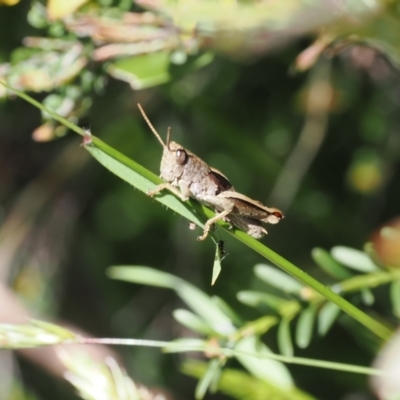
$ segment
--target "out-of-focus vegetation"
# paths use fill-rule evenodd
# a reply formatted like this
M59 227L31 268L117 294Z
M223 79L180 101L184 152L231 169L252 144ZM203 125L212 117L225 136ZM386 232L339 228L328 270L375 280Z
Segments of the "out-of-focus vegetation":
M20 90L32 94L47 107L84 128L147 168L158 174L161 148L138 113L136 103L141 102L161 135L171 126L174 139L226 174L239 191L283 210L286 218L261 241L392 330L400 317L399 253L400 155L399 110L400 102L400 1L219 1L50 1L0 1L0 79ZM66 365L68 377L84 398L101 398L89 391L96 387L106 399L194 398L201 398L208 389L217 392L209 398L284 399L372 399L368 375L284 363L263 357L270 351L280 354L370 367L383 342L324 298L269 265L257 254L218 228L215 237L224 241L226 254L219 279L210 287L215 248L213 241L197 242L198 232L189 230L186 222L102 168L79 146L80 142L68 129L0 87L0 272L0 321L18 325L30 317L50 320L84 335L118 338L139 338L163 341L191 337L206 349L202 356L164 354L148 347L90 348L99 364L64 347L59 360L50 346L33 352L22 348L55 343L52 334L70 340L68 331L51 331L44 325L16 329L5 325L0 333L2 346L21 348L16 354L1 353L0 391L9 399L75 399L74 390L61 380ZM374 378L374 390L384 400L400 393L393 383ZM110 276L141 284L134 285L108 279L105 269L112 265L139 265L153 268L112 268ZM377 364L386 370L397 371L383 353ZM177 343L173 351L193 345L193 341ZM247 353L258 353L262 358L249 357ZM395 361L400 354L390 350ZM120 369L110 356L127 370Z

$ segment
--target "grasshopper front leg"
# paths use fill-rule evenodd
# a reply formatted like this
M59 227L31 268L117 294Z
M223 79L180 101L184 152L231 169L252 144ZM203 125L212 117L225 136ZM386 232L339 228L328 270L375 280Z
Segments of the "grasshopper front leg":
M175 186L170 183L167 182L156 186L153 190L149 190L147 193L148 196L152 197L157 194L164 190L168 190L172 193L174 194L184 202L190 199L190 191L187 185L183 183L180 182L179 186L180 190Z

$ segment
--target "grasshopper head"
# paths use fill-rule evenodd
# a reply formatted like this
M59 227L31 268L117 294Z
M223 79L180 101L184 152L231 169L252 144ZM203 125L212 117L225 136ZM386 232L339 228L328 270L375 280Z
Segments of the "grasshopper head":
M161 162L161 177L168 182L173 182L181 176L185 165L189 159L189 153L182 146L175 142L171 141L171 128L168 128L166 142L165 144L156 130L151 123L140 104L138 104L139 109L143 117L147 123L153 133L162 146L163 148L163 154Z
M181 178L183 173L184 173L185 167L190 157L187 151L179 144L175 142L171 141L164 148L160 167L161 173L161 177L168 182L174 183Z

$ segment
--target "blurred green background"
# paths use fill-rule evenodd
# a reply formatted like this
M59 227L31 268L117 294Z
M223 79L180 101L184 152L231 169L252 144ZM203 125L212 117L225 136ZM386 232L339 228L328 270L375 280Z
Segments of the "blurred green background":
M326 26L349 33L349 27L318 19L316 12L306 15L314 26L295 33L285 26L256 39L273 42L273 47L254 51L248 43L222 50L220 45L199 41L199 53L188 54L185 65L167 64L164 78L140 90L108 75L111 60L96 63L89 55L96 40L81 38L88 61L77 75L48 89L66 99L77 89L75 106L75 120L98 137L157 174L162 150L135 106L140 101L162 138L170 125L174 139L228 176L237 190L268 205L282 209L286 217L279 225L268 228L269 233L262 242L323 282L325 278L309 256L314 246L329 249L337 244L361 249L380 225L398 214L400 201L399 168L400 81L394 53L387 47L399 42L382 39L386 47L371 32L372 39L358 38L312 61L309 70L299 58ZM33 315L50 320L67 321L97 337L128 337L169 340L188 334L171 316L172 311L183 304L171 291L110 280L105 272L110 265L143 265L170 272L227 301L246 321L260 317L260 313L238 302L236 295L239 290L267 290L253 275L253 266L262 261L259 256L220 230L216 234L224 241L227 254L219 280L210 287L214 250L212 241L196 242L199 231L188 230L188 222L109 173L86 154L75 134L51 130L46 137L31 134L43 122L39 111L22 100L11 97L0 100L0 271L3 285L10 286ZM164 387L179 399L192 398L196 381L180 372L181 355L164 355L158 349L118 347L117 351L133 379L151 387ZM4 66L12 69L27 56L15 53L26 36L77 38L56 20L39 29L26 21L32 2L24 1L14 6L0 5L0 77L11 73ZM297 386L320 399L366 400L374 398L364 376L289 365ZM346 327L345 323L335 326L324 339L316 338L307 349L295 349L298 356L369 365L374 354L367 342ZM21 384L21 394L9 398L76 399L73 389L17 354L18 366L3 374ZM389 308L387 292L380 288L376 293L373 311L384 316ZM378 17L398 20L398 2L381 3ZM129 10L130 2L98 2L103 9ZM210 58L195 68L183 68L206 54ZM361 18L348 2L342 2L345 13ZM51 103L46 92L38 89L34 98ZM264 339L276 351L274 330ZM217 28L209 36L225 42ZM143 70L150 70L154 59L145 60ZM384 21L382 35L391 28ZM208 398L228 398L218 394Z

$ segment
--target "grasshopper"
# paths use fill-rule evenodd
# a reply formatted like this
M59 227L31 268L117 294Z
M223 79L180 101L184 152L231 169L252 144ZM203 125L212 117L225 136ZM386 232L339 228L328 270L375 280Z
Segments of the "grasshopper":
M205 223L203 234L196 239L205 240L212 226L219 220L225 220L257 239L261 238L268 232L263 228L262 223L276 224L284 217L282 212L276 208L266 207L261 202L253 200L246 196L237 192L229 181L226 176L216 169L211 167L203 160L176 142L171 141L171 128L168 128L166 142L165 144L151 123L140 104L138 104L140 112L153 133L163 147L163 153L160 168L160 177L166 182L159 185L154 189L148 192L148 196L153 196L164 190L168 190L184 201L192 198L214 209L216 215Z

